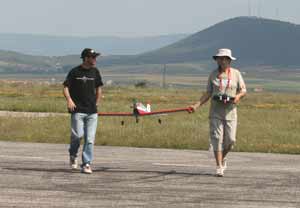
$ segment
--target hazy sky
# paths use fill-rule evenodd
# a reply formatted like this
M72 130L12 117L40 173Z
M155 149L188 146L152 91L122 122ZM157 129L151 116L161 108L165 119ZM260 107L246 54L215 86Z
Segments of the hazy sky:
M0 33L26 33L39 34L62 35L85 36L148 36L177 33L192 33L197 32L220 21L233 17L248 15L248 0L229 0L225 1L217 0L0 0ZM251 0L251 13L252 15L287 21L300 24L300 0Z

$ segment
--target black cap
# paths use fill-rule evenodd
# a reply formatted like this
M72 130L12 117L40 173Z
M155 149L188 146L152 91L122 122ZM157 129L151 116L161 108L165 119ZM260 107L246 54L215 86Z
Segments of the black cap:
M81 54L81 58L90 57L96 57L100 55L101 54L94 51L94 50L89 48L85 48L82 52Z

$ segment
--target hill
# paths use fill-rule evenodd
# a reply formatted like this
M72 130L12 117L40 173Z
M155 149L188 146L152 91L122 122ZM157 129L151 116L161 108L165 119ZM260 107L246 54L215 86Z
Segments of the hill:
M105 36L103 37L78 37L37 35L25 34L0 34L0 49L34 55L55 56L61 56L73 54L78 54L83 48L90 47L100 51L105 54L115 55L117 54L130 55L137 54L152 50L157 49L175 42L188 36L187 34L176 34L148 37L137 37L125 38Z
M251 69L263 66L278 68L282 69L296 67L300 67L300 56L299 52L300 44L300 25L274 20L251 17L237 17L214 25L206 29L165 47L155 50L137 55L119 55L105 56L100 59L99 65L112 68L117 72L121 72L125 68L133 73L136 70L142 72L154 70L152 66L164 64L176 65L176 73L180 73L181 70L187 73L206 69L208 64L213 64L211 57L215 54L218 48L231 48L234 54L238 59L235 66ZM59 56L40 56L26 55L19 53L8 51L0 51L0 72L65 72L71 67L80 63L79 54L75 55ZM197 64L202 67L195 67Z
M140 63L147 64L172 63L195 62L201 62L211 60L211 56L215 53L218 48L231 48L238 59L237 65L247 66L266 65L275 66L273 65L288 66L300 66L300 57L299 53L300 43L300 26L295 24L274 20L251 17L237 17L217 24L175 43L157 50L149 52L128 58L119 60L119 64L125 64ZM110 59L104 64L111 64Z

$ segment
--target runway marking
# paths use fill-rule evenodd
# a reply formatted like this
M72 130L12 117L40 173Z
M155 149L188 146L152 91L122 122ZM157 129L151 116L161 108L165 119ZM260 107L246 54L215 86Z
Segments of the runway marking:
M1 158L8 158L23 159L39 159L37 160L45 159L43 157L39 157L27 156L18 156L4 155L0 155Z
M21 156L7 155L0 155L0 157L12 158L21 159L27 158L30 159L43 159L43 157L39 157L25 156Z
M205 165L197 165L193 164L195 165L191 164L173 164L169 163L171 164L165 163L152 163L152 165L159 166L168 166L183 167L205 167Z

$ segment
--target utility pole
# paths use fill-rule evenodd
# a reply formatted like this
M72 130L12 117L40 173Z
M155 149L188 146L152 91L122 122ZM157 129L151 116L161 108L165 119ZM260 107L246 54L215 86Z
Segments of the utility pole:
M166 88L166 67L167 69L166 64L164 64L162 72L162 86L165 90Z
M248 0L248 16L251 17L251 0Z
M258 8L258 18L262 18L262 2L263 1L259 0L258 5L259 3Z
M279 20L279 8L276 8L276 19Z

